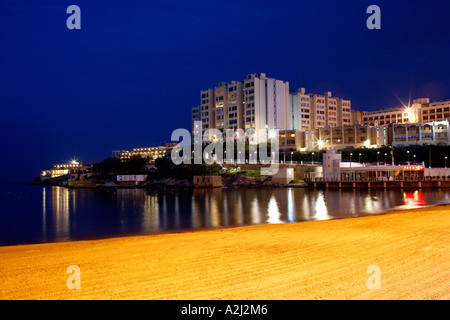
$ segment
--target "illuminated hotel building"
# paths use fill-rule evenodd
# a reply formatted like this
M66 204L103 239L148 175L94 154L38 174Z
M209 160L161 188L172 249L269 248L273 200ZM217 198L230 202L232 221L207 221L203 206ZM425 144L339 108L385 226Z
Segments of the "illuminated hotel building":
M164 157L167 151L172 149L177 143L168 143L164 146L147 147L139 148L133 148L131 151L127 150L117 150L113 151L113 156L118 158L122 161L130 160L134 156L139 156L146 159L149 158L155 159L160 157Z
M421 122L435 121L450 120L450 99L445 101L441 101L429 103L423 103L421 109ZM430 99L425 99L428 100Z
M377 127L362 125L356 123L351 126L341 126L335 127L327 126L313 130L302 131L298 130L285 130L279 132L279 144L280 150L287 151L310 151L326 149L332 149L341 150L347 148L376 148L384 145L388 145L388 127Z
M388 108L370 112L365 112L362 116L362 124L380 126L392 124L399 124L412 123L438 121L450 120L450 100L430 103L428 98L415 99L410 107L404 107Z
M200 97L201 102L200 107L193 107L191 116L193 132L200 128L195 128L194 121L202 121L202 133L204 134L207 129L220 129L224 134L227 129L240 129L244 130L252 128L255 129L255 135L251 140L255 143L262 141L266 141L266 135L259 137L259 129L267 130L274 129L285 130L289 128L289 83L287 82L266 77L265 73L250 74L242 81L237 81L221 82L213 89L201 90ZM202 138L208 140L212 141L216 138L211 134L207 137Z
M41 171L40 176L41 180L51 178L55 178L67 175L74 173L87 173L92 171L92 165L84 162L79 162L73 159L70 163L64 164L54 164L50 170L45 170Z
M256 135L256 143L266 141L267 137L258 135L265 129L270 130L272 129L285 130L289 129L289 82L266 77L266 74L261 73L259 74L250 74L244 81L244 91L245 129L254 128Z
M244 121L243 112L243 95L242 82L236 81L229 81L228 83L220 82L214 90L215 100L215 128L225 133L228 128L234 130L243 128L243 119Z
M327 92L323 95L305 93L305 88L301 88L294 92L290 93L289 99L290 125L291 129L304 131L318 129L326 126L330 126L334 127L351 125L351 101L335 97L332 97L331 92Z
M388 126L389 145L396 146L421 145L450 145L450 129L448 120L442 120L444 121L421 122L417 123L399 124L392 124Z
M342 126L334 127L328 126L314 130L314 141L307 145L308 150L321 149L334 149L339 150L347 148L375 148L388 144L386 128L382 127L376 127L364 125L360 125L358 122L351 126Z

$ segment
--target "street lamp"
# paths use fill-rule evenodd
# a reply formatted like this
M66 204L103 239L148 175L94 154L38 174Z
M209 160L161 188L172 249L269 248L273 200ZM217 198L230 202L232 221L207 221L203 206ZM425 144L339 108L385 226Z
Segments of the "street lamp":
M351 171L352 163L352 157L353 153L350 153L350 179L353 180L353 172Z
M379 166L379 156L380 152L378 150L377 152L377 166Z
M293 164L293 152L291 152L291 164Z
M409 150L407 150L408 161L408 165L410 165L409 156Z
M314 163L314 159L313 161L314 153L313 151L311 155L312 159L312 166Z
M386 161L387 153L385 153L384 156L384 165L386 166L387 165Z
M361 163L361 155L363 154L359 153L359 163Z
M445 168L447 168L447 156L445 156L444 159L445 164Z
M413 155L414 163L416 163L416 155Z

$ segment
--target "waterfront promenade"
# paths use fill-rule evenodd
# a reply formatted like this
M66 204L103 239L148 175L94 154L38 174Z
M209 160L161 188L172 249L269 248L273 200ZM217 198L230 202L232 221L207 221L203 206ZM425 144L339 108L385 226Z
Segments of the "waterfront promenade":
M323 181L308 181L308 187L312 189L394 189L401 190L405 189L414 190L425 188L429 188L433 189L440 188L450 188L450 180L436 180L432 181L420 180L407 180L403 181L331 181L327 182Z
M7 299L450 299L450 204L356 218L284 224L262 225L196 232L115 238L111 239L0 247L1 262L0 299ZM67 267L76 264L80 269L81 289L67 289ZM370 289L367 284L371 274L366 272L371 265L380 268L380 289Z

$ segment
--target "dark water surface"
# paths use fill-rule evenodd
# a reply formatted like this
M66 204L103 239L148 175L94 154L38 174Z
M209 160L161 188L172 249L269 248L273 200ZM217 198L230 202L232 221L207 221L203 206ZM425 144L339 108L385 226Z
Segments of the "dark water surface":
M69 189L58 187L31 186L22 184L0 184L0 245L53 242L103 238L127 235L147 234L167 232L189 231L207 228L215 228L268 223L284 223L363 216L399 208L408 208L424 205L450 203L450 190L442 189L415 191L388 190L368 191L340 191L336 190L322 191L312 191L301 188L274 188L268 189L198 190L189 189L179 190L112 189Z

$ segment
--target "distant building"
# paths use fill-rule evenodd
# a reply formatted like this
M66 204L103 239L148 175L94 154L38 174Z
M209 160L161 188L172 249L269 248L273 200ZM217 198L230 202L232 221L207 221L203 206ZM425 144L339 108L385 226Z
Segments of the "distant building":
M362 117L362 124L367 125L380 126L392 124L400 124L424 122L450 120L450 100L434 102L430 103L429 97L413 100L412 106L404 106L392 108L388 108L369 112L363 112Z
M194 176L193 179L193 183L194 187L201 188L209 188L222 187L222 177L220 176Z
M145 147L139 148L134 148L130 151L131 150L117 150L113 151L113 157L117 157L122 161L126 161L130 160L134 156L139 156L145 159L155 159L160 157L164 157L168 151L172 149L177 143L166 143L166 145L164 146Z
M437 121L421 123L391 124L388 127L388 141L389 145L396 146L423 145L450 145L450 129L448 120L441 121Z
M310 143L306 144L307 149L311 150L318 149L335 149L339 150L347 148L375 148L388 144L386 130L384 127L376 127L365 125L360 125L357 121L354 125L334 127L328 126L314 130L314 139L310 139Z
M341 154L340 152L336 152L336 150L330 149L332 150L327 150L323 155L323 169L322 173L324 182L325 181L339 181L340 179Z
M388 139L387 132L388 128L384 127L377 127L362 125L355 123L354 125L333 127L327 126L313 130L304 131L296 130L287 130L279 132L279 147L281 151L311 151L325 149L333 149L340 150L348 148L376 148L384 145L388 145Z
M71 179L79 180L86 176L92 172L92 165L84 162L79 162L74 160L69 163L65 164L54 164L50 170L42 170L40 176L41 180L45 180L45 179L61 177L67 175Z
M289 98L289 105L290 129L293 129L303 131L312 130L328 126L334 127L351 125L351 101L336 97L332 97L331 92L325 92L324 95L306 93L304 88L300 88L295 92L290 93Z
M363 117L366 113L365 111L353 110L351 112L351 124L355 124L353 123L357 122L362 124L363 122Z
M292 168L279 168L276 173L272 175L272 182L285 185L290 184L288 183L294 179L294 169Z
M237 81L219 82L216 87L200 91L200 109L193 107L191 116L193 133L201 128L195 128L194 121L199 121L198 113L200 113L200 120L202 124L201 132L203 136L208 129L219 129L224 135L227 129L235 130L240 129L244 130L249 129L255 129L255 136L249 139L254 143L258 143L267 139L266 134L259 136L260 132L259 129L266 130L276 129L283 130L289 129L289 82L266 77L265 73L250 74L242 81ZM202 140L213 141L217 139L212 133L206 137Z
M279 149L283 151L300 151L305 148L305 134L302 132L298 130L282 130L284 131L279 131Z

